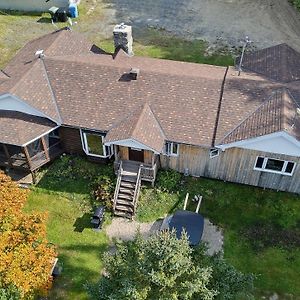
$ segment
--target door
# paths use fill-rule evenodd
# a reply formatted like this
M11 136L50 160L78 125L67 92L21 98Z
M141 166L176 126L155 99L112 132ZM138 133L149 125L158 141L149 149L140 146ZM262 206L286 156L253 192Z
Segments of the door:
M133 148L129 148L129 160L137 161L142 162L144 162L144 151L141 149Z

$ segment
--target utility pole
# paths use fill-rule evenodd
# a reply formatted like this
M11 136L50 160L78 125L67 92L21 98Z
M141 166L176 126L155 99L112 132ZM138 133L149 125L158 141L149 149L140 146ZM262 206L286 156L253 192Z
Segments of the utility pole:
M245 38L243 47L241 56L239 64L238 73L238 75L239 77L242 70L242 64L244 56L244 53L247 46L249 44L252 42L247 35Z

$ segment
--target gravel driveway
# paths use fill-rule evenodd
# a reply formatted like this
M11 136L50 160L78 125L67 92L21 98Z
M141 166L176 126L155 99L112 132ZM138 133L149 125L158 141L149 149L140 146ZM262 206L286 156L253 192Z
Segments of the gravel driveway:
M157 221L149 223L141 223L121 218L114 218L111 224L106 227L106 232L110 239L132 240L134 236L139 228L141 235L146 238L158 231L162 223L162 219ZM222 251L223 245L223 236L221 231L207 219L205 219L204 226L204 230L203 234L202 241L206 242L208 247L207 254L212 255L215 253Z
M151 1L147 0L94 0L95 5L104 5L103 13L103 17L99 23L99 32L107 32L110 38L113 24L121 22L125 22L134 25L134 33L136 37L140 28L152 27L161 28L180 36L195 39L203 39L208 41L213 44L221 41L231 46L241 46L240 40L248 35L257 47L264 47L284 42L288 43L300 51L300 14L290 4L287 0L155 0Z

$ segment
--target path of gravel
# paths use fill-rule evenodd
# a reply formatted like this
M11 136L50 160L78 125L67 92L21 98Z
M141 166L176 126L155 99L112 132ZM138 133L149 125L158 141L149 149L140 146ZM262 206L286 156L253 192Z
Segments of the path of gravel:
M111 38L111 31L113 24L121 22L125 22L133 25L135 31L135 35L138 35L138 30L142 28L151 27L161 28L183 37L187 37L193 39L203 39L213 43L221 41L232 46L239 46L241 39L248 35L253 41L255 46L259 47L264 47L284 42L288 43L300 51L300 15L291 5L288 0L157 0L153 1L145 0L94 0L96 5L104 5L103 14L101 21L97 22L99 33L106 32Z
M161 225L162 219L157 221L149 223L141 223L120 218L114 218L111 224L106 227L106 232L110 239L132 240L134 236L139 228L141 234L146 238L152 234L158 231ZM210 255L222 251L223 245L223 236L221 231L207 219L205 219L203 236L202 240L207 243L208 249L207 253Z

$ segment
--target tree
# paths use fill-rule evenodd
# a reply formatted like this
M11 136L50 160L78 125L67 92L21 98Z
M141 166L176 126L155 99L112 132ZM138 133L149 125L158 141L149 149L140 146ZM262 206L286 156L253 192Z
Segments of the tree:
M203 299L207 300L212 299L216 295L216 291L207 287L212 276L212 269L209 267L202 268L195 265L192 260L192 250L189 246L188 240L186 234L183 234L181 240L177 240L175 232L166 232L162 232L145 240L138 234L134 241L121 244L117 244L117 252L113 255L107 253L104 257L105 274L101 279L96 288L90 288L90 293L94 299L108 300L117 299L139 300L154 299L158 300L195 299Z
M54 258L57 256L54 247L49 245L46 238L46 215L38 213L30 214L23 213L23 207L27 200L28 191L18 188L17 184L2 172L0 172L0 289L3 295L13 292L15 294L15 290L18 290L22 299L33 297L36 294L43 294L48 290L51 285L52 278L50 274Z

